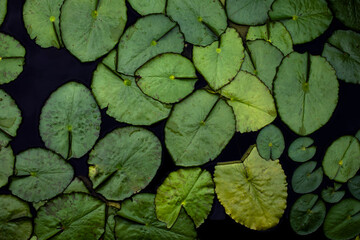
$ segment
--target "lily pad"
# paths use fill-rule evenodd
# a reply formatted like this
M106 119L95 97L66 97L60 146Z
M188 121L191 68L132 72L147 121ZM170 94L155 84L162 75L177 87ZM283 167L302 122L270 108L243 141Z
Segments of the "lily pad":
M216 158L222 151L235 133L235 119L231 107L217 95L211 94L204 90L198 90L181 102L175 105L171 115L168 120L165 126L165 144L176 165L181 166L196 166L201 165Z
M254 144L244 156L244 161L239 161L223 163L219 163L215 168L214 178L216 189L215 189L219 200L224 207L227 214L237 222L253 230L265 230L273 227L278 224L279 220L282 216L286 207L287 189L286 177L282 168L278 160L272 161L267 161L260 156Z
M67 49L81 61L86 62L93 61L111 51L118 42L120 37L124 30L127 19L127 9L125 4L125 0L119 0L115 1L109 0L84 0L80 1L76 0L66 0L61 9L61 33L63 41Z
M73 158L80 158L90 150L99 136L101 120L100 112L95 100L89 90L82 84L75 82L69 82L59 88L54 92L50 96L43 107L40 117L40 134L42 139L45 143L46 147L58 153L66 159Z
M349 180L347 186L348 184L348 188L350 192L356 199L360 200L360 176L358 175L354 177Z
M285 143L283 135L280 129L276 127L277 126L271 124L262 129L259 133L256 140L256 143L258 151L261 157L267 160L271 159L272 160L279 159L283 152L285 147Z
M194 225L190 218L184 210L181 211L178 218L172 228L167 228L165 223L162 222L157 219L155 209L155 194L144 193L135 195L132 199L125 200L122 204L121 210L117 212L116 221L116 226L115 231L116 235L116 239L131 240L141 240L145 239L160 240L172 239L173 240L189 240L196 239L197 235Z
M6 147L2 147L0 144L0 166L1 164L0 173L0 188L4 186L8 183L8 179L12 174L13 176L13 170L15 159L12 149L10 146Z
M56 239L56 240L77 239L99 239L104 232L105 218L105 203L89 195L82 193L75 193L71 194L65 194L53 199L40 208L35 219L35 233L39 240Z
M7 12L7 0L0 0L0 27L3 22Z
M360 1L358 0L329 0L329 5L331 9L334 13L336 18L340 20L344 25L350 28L355 30L360 31L360 16L359 12L360 6Z
M170 18L177 22L185 36L185 40L190 43L196 45L205 46L210 44L217 40L220 35L227 29L227 19L225 11L222 5L219 1L207 0L184 0L180 1L176 0L168 0L167 5L166 12Z
M247 132L256 131L269 124L275 119L277 115L274 100L268 88L255 76L249 73L242 71L240 71L232 82L221 89L220 94L226 98L228 104L233 108L236 119L236 130L242 133Z
M244 49L241 37L239 35L236 30L232 28L228 28L225 33L221 35L219 40L206 47L200 47L194 46L193 51L193 61L195 66L198 70L204 77L207 82L212 89L217 90L223 86L231 81L236 75L239 71L243 61L244 57Z
M102 239L105 240L116 240L115 235L115 230L116 222L115 217L118 210L117 208L112 207L108 206L107 209L106 216L107 216L105 228L105 231Z
M355 137L351 136L343 136L333 142L327 150L322 163L325 175L327 175L331 179L343 183L354 177L357 172L360 168L360 143Z
M355 135L355 136L360 142L360 131L359 129Z
M313 56L308 53L302 54L295 52L285 57L279 68L274 84L274 95L277 105L279 114L282 120L291 130L300 135L304 136L312 133L328 122L337 104L338 98L338 88L339 84L335 72L330 64L323 57L317 56Z
M195 68L192 62L188 59L179 54L168 53L157 56L146 63L135 72L138 87L147 95L161 102L169 104L180 101L193 91L197 78Z
M345 191L343 190L339 191L337 190L333 187L329 187L327 188L322 190L321 192L321 196L324 201L330 203L336 203L340 201L344 196L345 195Z
M333 34L324 45L324 49L322 54L330 63L334 68L339 79L343 80L349 83L355 83L360 84L360 72L356 70L360 68L360 34L349 30L336 30Z
M268 12L274 0L227 0L226 5L226 9L228 17L232 22L243 25L256 25L263 24L267 21L268 17Z
M129 27L121 37L118 47L118 53L116 62L117 70L118 72L129 75L133 75L137 69L150 59L160 54L169 52L178 53L182 53L184 46L184 38L177 24L164 15L160 14L156 14L142 17L133 25Z
M24 47L17 40L10 36L2 33L0 33L0 85L8 83L16 79L20 74L23 70L23 66L25 62L25 58L24 58L26 51Z
M153 133L145 129L136 127L127 127L114 130L99 141L91 152L88 162L91 166L89 168L89 176L93 184L94 190L102 195L109 200L113 200L117 201L122 200L138 192L148 185L157 172L161 162L161 143Z
M155 201L157 219L166 223L168 228L171 228L175 223L183 208L190 217L191 217L197 228L204 222L211 210L214 197L214 185L211 174L207 171L199 168L189 168L185 169L180 169L169 174L162 184L157 190Z
M305 193L309 193L317 189L320 185L323 179L323 171L321 167L315 170L317 163L318 162L312 161L301 164L294 172L291 181L294 192L303 194Z
M316 146L313 146L314 140L308 137L300 137L293 141L290 145L288 151L288 155L293 161L298 162L305 162L313 158L316 152Z
M64 191L65 189L70 183L73 178L74 172L72 166L59 156L50 151L39 148L35 148L24 151L16 156L15 173L10 184L9 188L13 194L29 202L36 202L52 198Z
M291 1L285 0L275 0L271 8L273 9L269 13L270 18L274 21L278 21L282 22L290 33L292 37L294 44L299 44L309 42L320 36L329 26L332 20L332 14L329 8L328 8L326 0L295 0Z
M326 208L325 204L317 195L313 194L306 194L297 199L293 206L291 207L290 214L290 223L291 227L297 234L302 235L307 235L314 232L319 229L323 222L325 218L326 212Z
M0 204L1 208L0 215L0 240L9 240L10 235L12 240L24 240L29 239L32 233L33 226L32 225L32 217L29 206L26 202L24 202L13 196L9 195L0 195Z
M63 193L69 194L70 193L90 193L82 180L81 180L77 177L76 176L73 180L67 187L64 191Z
M360 201L354 199L348 198L350 199L345 199L330 208L324 222L324 228L323 226L324 232L326 237L332 240L344 240L352 238L356 236L360 233L360 227L359 229L360 221Z
M51 3L47 0L26 0L23 9L23 17L25 26L29 35L31 39L35 39L37 44L44 48L53 47L59 48L63 47L60 30L60 11L63 4L64 0L59 0L51 1Z
M283 55L287 55L293 51L293 44L292 39L290 34L284 25L280 22L268 22L264 25L258 26L251 26L248 30L246 37L247 42L248 41L261 39L267 41L280 50L283 54Z
M140 0L128 0L128 1L133 9L139 13L139 14L144 15L152 14L157 13L165 13L166 0L146 0L148 1Z

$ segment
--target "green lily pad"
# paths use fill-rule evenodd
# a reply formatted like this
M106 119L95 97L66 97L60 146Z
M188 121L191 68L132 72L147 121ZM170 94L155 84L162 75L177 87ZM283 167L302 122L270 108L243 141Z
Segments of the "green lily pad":
M329 0L329 5L331 9L334 13L336 18L340 20L344 25L350 28L355 30L360 31L360 16L359 12L360 6L360 1L358 0Z
M181 211L178 218L172 228L167 228L165 223L162 222L157 219L155 209L155 194L144 193L135 195L132 199L125 200L122 204L121 210L117 212L116 221L116 226L115 231L117 239L128 240L141 240L145 239L160 240L165 240L169 239L174 240L189 240L196 239L197 235L194 225L190 218L184 210Z
M279 68L274 84L274 96L276 100L279 114L282 120L291 130L300 135L304 136L312 133L328 122L337 104L338 98L338 88L339 84L335 72L330 64L323 57L317 56L313 56L308 53L302 54L295 52L285 57Z
M232 22L243 25L256 25L263 24L267 21L268 17L268 12L274 0L227 0L226 5L226 9L228 17Z
M99 239L104 232L105 218L105 203L89 195L82 193L75 193L71 194L62 195L49 201L38 210L35 220L35 233L39 240L43 240L52 239L56 240L77 239Z
M272 160L279 159L283 152L285 147L285 143L283 135L280 129L276 127L277 126L271 124L262 129L259 133L256 140L256 143L258 151L261 157L267 160L271 159Z
M127 127L114 130L98 142L90 154L88 162L91 166L89 168L89 176L93 184L94 190L108 199L117 201L122 200L138 192L148 185L157 172L161 162L161 143L153 133L145 129L136 127Z
M73 178L74 172L72 166L59 156L50 151L39 148L35 148L24 151L16 156L15 173L10 184L9 188L13 194L29 202L36 202L52 198L64 191L65 189L70 183Z
M156 14L142 17L133 25L129 27L121 37L118 47L118 53L116 62L117 70L118 72L129 75L133 75L138 68L150 59L160 54L169 52L178 53L182 53L184 46L184 38L177 25L167 17L161 14Z
M30 209L28 204L11 195L0 195L0 204L1 208L0 215L0 240L9 240L10 235L12 240L24 240L29 239L32 233L33 228L32 223Z
M327 150L322 163L325 175L327 175L331 179L343 183L354 177L357 172L360 168L360 143L355 137L351 136L343 136L333 142Z
M280 22L268 22L264 25L258 26L251 26L248 30L246 37L246 40L249 41L261 39L267 41L280 50L283 54L283 55L287 55L293 51L293 44L292 39L290 34L284 25Z
M243 61L244 57L244 49L241 37L239 35L236 30L232 28L228 28L225 33L221 35L219 40L206 47L201 47L193 46L193 61L195 66L198 70L204 77L207 82L212 89L217 90L223 86L231 81L236 75L239 71Z
M86 186L85 186L84 182L77 177L76 176L73 180L67 187L64 191L63 193L69 194L70 193L90 193Z
M282 22L290 33L292 37L294 44L299 44L309 42L320 36L329 26L332 20L332 14L329 8L328 8L326 0L295 0L291 1L285 0L276 0L271 7L272 9L269 13L270 18L274 21L278 21Z
M306 194L297 199L293 206L291 207L290 214L290 223L291 227L297 234L302 235L307 235L314 232L319 229L323 222L325 218L326 212L326 208L325 204L317 195L313 194Z
M25 62L25 58L24 58L26 51L24 47L15 39L11 36L0 33L0 85L8 83L16 79L20 74L23 70L23 66Z
M358 175L354 177L349 180L347 186L348 184L348 188L350 192L353 196L359 200L360 200L360 176Z
M169 104L180 101L193 91L197 78L195 68L192 62L188 59L179 54L168 53L157 56L146 63L135 72L138 87L142 90L142 92L158 101Z
M360 142L360 131L359 129L355 135L355 136Z
M44 142L46 147L58 153L66 159L72 158L80 158L90 150L99 136L101 119L100 111L90 91L82 84L75 82L69 82L59 88L54 92L50 96L43 107L40 117L40 124L39 128L41 137Z
M169 174L162 184L157 190L155 201L157 219L166 223L168 228L171 228L175 223L182 209L191 217L197 228L201 225L207 217L211 210L214 197L214 185L211 174L207 171L199 168L189 168L185 169L180 169Z
M323 177L323 171L321 167L315 170L317 163L318 162L312 161L301 164L294 172L291 181L294 192L303 194L305 193L309 193L317 189L320 185L322 181Z
M311 146L314 142L314 140L308 137L300 137L293 141L290 145L288 151L288 155L293 161L298 162L305 162L313 158L316 152L316 146Z
M360 221L360 201L354 199L348 198L350 199L345 199L330 208L324 222L324 228L323 226L324 232L326 237L332 240L344 240L352 238L356 236L360 233L360 227L359 229Z
M3 22L7 12L7 0L0 0L0 27Z
M274 100L268 88L255 76L246 72L240 71L232 82L221 89L220 94L226 98L228 104L233 108L235 115L237 124L236 129L237 131L242 133L247 132L256 131L269 124L275 119L277 115Z
M219 1L207 0L184 0L180 1L176 0L168 0L167 3L166 12L170 18L177 22L185 36L185 40L190 43L196 45L205 46L210 44L217 40L220 35L227 29L227 19L225 11L222 5Z
M12 149L10 146L6 147L1 147L1 144L0 146L0 166L1 164L0 173L0 188L4 186L8 183L8 178L13 175L13 170L15 159Z
M196 166L201 165L216 158L230 141L235 132L235 122L234 115L231 108L217 95L211 94L204 90L198 90L181 102L175 105L171 115L168 120L165 126L165 144L176 165L181 166Z
M115 235L115 230L116 222L115 217L118 210L117 208L111 207L108 206L106 215L107 217L106 221L105 230L103 237L103 240L116 240Z
M61 9L61 33L63 41L67 49L81 61L86 62L93 61L111 51L118 42L120 37L124 30L127 19L127 9L125 4L125 0L119 0L115 1L107 0L84 0L80 1L76 0L66 0Z
M328 188L322 190L321 192L321 196L324 201L330 203L336 203L340 201L344 196L345 195L345 191L343 190L339 191L332 187L328 187Z
M360 34L349 30L336 30L333 34L324 45L324 49L322 54L330 63L334 68L339 79L343 80L349 83L355 83L360 84L360 75L359 71L357 71L360 67Z
M35 39L37 44L44 48L53 47L59 48L63 47L60 30L60 11L63 4L64 0L56 0L51 2L51 4L46 0L26 0L23 9L23 17L25 26L29 35L31 39Z
M128 1L133 9L139 13L139 14L144 15L152 14L157 13L165 13L166 0L146 0L148 1L140 0L128 0Z

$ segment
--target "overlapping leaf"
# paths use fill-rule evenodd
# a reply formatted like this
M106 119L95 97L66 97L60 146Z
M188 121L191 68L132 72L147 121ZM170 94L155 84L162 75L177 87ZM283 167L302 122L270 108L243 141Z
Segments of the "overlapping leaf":
M360 15L359 11L360 7L360 1L358 0L329 0L330 7L334 13L336 17L337 18L346 26L355 30L360 31Z
M135 9L139 14L144 15L152 14L157 13L165 13L166 0L146 0L148 1L140 0L128 0L128 1L131 5L131 7Z

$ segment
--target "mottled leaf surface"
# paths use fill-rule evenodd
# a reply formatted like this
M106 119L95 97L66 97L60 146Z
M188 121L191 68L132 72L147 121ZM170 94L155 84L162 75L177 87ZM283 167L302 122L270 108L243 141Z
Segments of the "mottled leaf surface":
M271 124L262 129L259 133L256 140L257 149L261 157L267 160L271 159L272 160L279 159L283 152L285 147L285 143L283 135L280 129L274 125Z

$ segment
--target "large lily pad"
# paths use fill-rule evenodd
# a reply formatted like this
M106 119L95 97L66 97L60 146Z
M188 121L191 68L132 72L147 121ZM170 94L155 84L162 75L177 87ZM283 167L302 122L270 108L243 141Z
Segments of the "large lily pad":
M80 158L90 150L99 136L101 119L100 112L95 100L88 89L82 84L74 82L69 82L59 88L54 92L51 95L43 107L40 117L40 134L42 139L45 143L46 147L58 153L66 159L73 158Z
M14 177L13 177L9 187L13 194L29 202L36 202L52 198L64 191L73 179L74 171L71 165L68 163L58 155L50 151L39 148L35 148L24 151L16 156L15 173Z
M0 172L0 188L4 186L8 183L8 179L12 174L13 176L13 170L14 166L15 158L13 154L12 148L10 146L6 147L2 147L0 144L0 167L1 165Z
M286 207L287 189L286 177L278 160L272 161L267 161L261 158L257 151L256 147L252 146L247 154L244 155L245 159L243 162L239 161L223 163L219 163L215 168L214 178L217 196L221 203L225 208L226 213L232 217L237 222L249 228L256 230L265 230L273 227L278 224L279 220L282 216Z
M360 1L358 0L329 0L329 3L330 7L334 13L336 18L340 20L344 25L355 30L360 31L360 15L359 11L360 7Z
M161 102L169 104L180 101L193 91L197 78L195 68L192 62L188 59L179 54L169 53L164 53L166 54L159 55L149 61L137 70L135 74L137 78L137 84L142 91L147 95Z
M177 25L167 17L161 14L155 14L141 18L133 25L129 27L121 37L118 47L118 52L116 65L119 72L129 75L133 75L138 68L150 59L162 53L170 52L177 53L182 53L184 46L184 38Z
M211 174L207 171L199 168L188 168L186 169L180 169L171 173L157 190L155 201L157 219L166 223L168 228L171 228L175 223L182 209L185 209L186 213L191 217L197 228L201 225L207 217L211 210L214 196L214 185Z
M125 0L119 0L115 1L109 0L66 0L61 9L61 33L63 41L67 49L81 61L84 62L93 61L112 50L118 42L120 37L124 30L127 19Z
M165 223L162 222L157 219L155 209L155 195L153 194L144 193L135 195L132 199L125 200L122 205L121 209L117 214L115 218L116 222L115 232L116 234L116 239L131 240L141 240L145 239L160 240L165 240L169 239L176 240L189 240L196 239L197 236L194 224L184 210L181 211L178 218L172 228L167 228Z
M276 0L271 7L272 9L269 13L270 18L274 21L278 21L282 22L290 33L292 37L294 44L299 44L309 42L320 36L329 26L332 20L332 14L329 8L328 8L326 0L294 0L290 1L286 0Z
M274 94L277 104L279 114L283 122L293 131L298 134L303 136L314 132L328 122L337 104L338 98L338 83L335 72L325 58L318 56L313 56L308 53L301 54L294 51L284 59L278 70L274 84Z
M54 47L58 48L63 47L60 30L60 11L63 4L64 0L59 0L51 1L51 3L47 0L26 0L23 9L23 17L25 26L29 35L31 39L35 39L37 44L44 48L50 47Z
M147 1L141 0L128 0L128 1L133 9L137 11L139 14L144 15L152 14L157 13L165 13L166 0L145 0Z
M347 186L348 184L348 188L350 192L353 196L359 200L360 200L360 176L358 175L354 177L349 180Z
M30 209L28 204L11 195L0 195L0 204L1 208L0 215L0 240L9 240L10 235L12 240L25 240L30 238L33 229L32 224Z
M180 1L176 0L168 0L167 3L166 13L175 21L179 23L181 30L185 36L185 40L191 44L204 46L208 45L217 40L220 35L227 29L227 19L224 8L219 1L207 0L184 0Z
M280 129L276 127L277 126L271 124L262 129L259 133L256 140L256 143L258 151L261 157L267 160L272 159L272 160L279 159L283 152L285 147L285 143L283 135Z
M0 0L0 27L3 22L7 12L7 0Z
M317 164L318 163L314 161L310 161L305 163L301 165L295 170L291 181L294 192L303 194L305 193L309 193L317 189L320 185L322 181L323 177L323 171L321 167L315 170Z
M138 192L147 186L155 175L161 163L161 143L153 133L144 129L136 127L127 127L114 130L99 141L91 152L88 162L91 166L89 168L89 175L95 191L101 194L106 198L110 200L122 200Z
M240 71L232 82L221 89L220 94L226 98L228 104L233 108L236 118L236 127L237 131L242 133L247 132L256 131L269 124L275 119L277 115L274 100L268 88L255 76L249 73L242 71Z
M343 136L333 142L327 150L322 163L325 174L331 179L342 183L346 182L355 175L360 168L360 143L355 137L351 136Z
M79 239L99 239L104 231L105 219L105 203L89 195L81 193L74 193L72 194L65 194L53 199L40 208L37 213L37 217L35 219L35 233L39 240L44 240L51 239L56 240Z
M223 86L231 81L236 75L239 71L244 57L244 49L241 37L239 35L236 30L232 28L228 28L225 33L221 35L219 40L206 47L200 47L194 46L193 51L193 57L194 65L198 70L204 77L212 89L217 90Z
M358 70L360 67L360 34L349 30L336 30L333 34L324 45L324 49L322 55L327 58L327 59L336 71L338 78L350 83L356 83L360 84L360 74Z
M0 85L3 84L8 83L16 79L20 74L23 70L23 66L25 61L24 57L26 52L25 48L20 44L17 40L10 36L2 33L0 33Z
M305 162L313 158L316 152L316 146L313 146L314 140L308 137L300 137L293 141L290 145L288 151L288 155L293 161L298 162Z
M171 115L168 120L165 127L165 143L176 165L183 166L196 166L201 165L216 158L225 147L235 133L235 122L234 115L231 108L217 95L211 94L204 90L198 90L180 103L175 105Z

